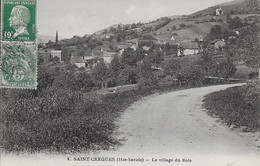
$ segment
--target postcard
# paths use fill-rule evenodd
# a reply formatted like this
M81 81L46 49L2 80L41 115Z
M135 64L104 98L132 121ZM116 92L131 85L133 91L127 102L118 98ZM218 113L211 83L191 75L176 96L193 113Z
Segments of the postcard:
M0 166L134 166L260 166L260 83L259 79L260 55L260 0L254 0L130 0L74 0L1 0L0 71Z

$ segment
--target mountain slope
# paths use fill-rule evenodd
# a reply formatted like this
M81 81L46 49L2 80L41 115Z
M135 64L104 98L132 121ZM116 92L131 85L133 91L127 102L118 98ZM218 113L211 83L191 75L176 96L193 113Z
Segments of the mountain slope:
M234 1L218 5L202 10L190 15L189 17L192 18L200 17L210 15L215 15L215 12L217 8L221 7L224 13L225 14L229 13L230 14L253 14L260 13L260 7L259 9L260 4L260 0L236 0Z

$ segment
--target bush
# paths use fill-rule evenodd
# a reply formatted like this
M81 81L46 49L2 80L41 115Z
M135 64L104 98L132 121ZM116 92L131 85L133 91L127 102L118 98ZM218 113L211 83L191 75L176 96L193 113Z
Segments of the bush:
M226 90L214 93L207 95L205 100L204 106L208 111L209 114L217 117L221 119L225 123L229 126L233 125L235 127L243 127L245 131L255 131L260 129L260 110L259 112L260 104L260 95L259 91L260 85L258 82L257 84L240 87L230 88Z
M141 91L149 92L158 88L158 82L150 78L141 78L140 80L139 78L138 85L138 89Z
M38 97L31 99L25 99L21 98L15 100L5 101L4 109L1 112L1 119L4 123L6 127L4 131L4 148L8 151L27 151L32 152L49 149L57 151L65 151L86 150L94 147L92 145L98 145L106 149L110 144L115 142L110 135L111 129L114 127L112 123L103 118L99 117L106 114L103 109L98 107L94 102L85 99L82 93L68 90L57 90L52 93L43 97Z
M259 77L259 72L252 72L248 74L249 79L254 79Z

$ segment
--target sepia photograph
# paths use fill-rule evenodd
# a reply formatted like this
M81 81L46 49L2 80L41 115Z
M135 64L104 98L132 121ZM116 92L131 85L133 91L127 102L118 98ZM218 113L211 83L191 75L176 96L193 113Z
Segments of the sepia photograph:
M0 166L260 166L260 0L94 0L0 0L0 26L1 30L0 39Z

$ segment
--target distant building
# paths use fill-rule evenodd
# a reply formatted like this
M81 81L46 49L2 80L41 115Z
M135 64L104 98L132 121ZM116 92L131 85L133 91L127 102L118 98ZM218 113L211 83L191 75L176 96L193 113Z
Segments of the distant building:
M129 47L132 49L136 51L137 50L136 46L132 45L134 46Z
M200 49L198 43L190 41L191 42L183 42L179 44L178 43L179 49L177 55L180 56L192 55L196 55L198 54Z
M118 53L119 56L123 56L122 55L125 50L126 49L121 49Z
M70 59L71 64L75 64L78 68L85 67L86 67L86 59L84 57L80 56L71 56L71 61Z
M149 51L151 48L152 47L144 46L141 48L145 51Z
M212 40L211 44L214 45L215 49L223 50L223 48L226 44L225 41L218 39L213 41Z
M219 16L224 14L224 13L221 7L218 9L216 9L216 16Z
M110 52L106 51L105 53L104 51L103 59L104 57L104 61L106 64L110 64L113 57L116 53L117 52Z
M158 40L158 42L157 43L161 45L163 45L167 43L167 41L165 40Z
M144 36L138 40L138 46L141 47L146 46L151 47L157 44L158 42L158 40L151 35L146 35Z
M52 50L51 52L51 56L52 58L57 57L58 57L61 62L61 55L62 51L60 50Z

